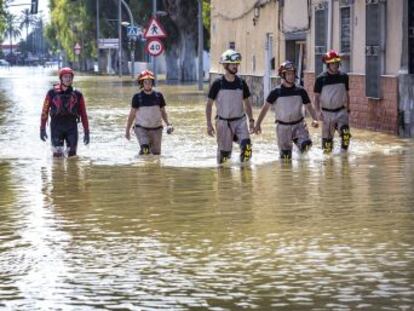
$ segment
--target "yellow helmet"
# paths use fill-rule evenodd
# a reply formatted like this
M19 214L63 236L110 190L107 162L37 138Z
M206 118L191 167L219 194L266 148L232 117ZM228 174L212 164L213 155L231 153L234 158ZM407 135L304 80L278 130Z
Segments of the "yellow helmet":
M232 49L228 49L221 55L220 60L220 64L240 64L242 59L241 56L241 54Z

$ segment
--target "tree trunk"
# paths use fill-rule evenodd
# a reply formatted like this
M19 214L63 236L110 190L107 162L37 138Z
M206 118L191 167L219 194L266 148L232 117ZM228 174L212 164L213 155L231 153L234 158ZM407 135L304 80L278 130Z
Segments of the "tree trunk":
M196 66L195 62L196 52L196 41L194 32L181 31L180 35L181 41L180 39L181 49L180 57L181 77L181 81L196 81Z
M167 69L166 75L166 79L169 80L180 80L180 71L178 63L179 55L179 46L175 44L174 43L166 52L166 71Z
M195 65L197 33L197 0L164 0L164 5L169 14L169 16L176 26L178 31L179 41L179 65L181 70L180 79L182 81L192 81L196 80L196 69Z

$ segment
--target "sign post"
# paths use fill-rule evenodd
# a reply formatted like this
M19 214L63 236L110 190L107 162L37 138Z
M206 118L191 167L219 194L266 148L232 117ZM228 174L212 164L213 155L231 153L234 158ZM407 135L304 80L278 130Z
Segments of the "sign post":
M164 51L164 47L160 39L162 38L166 38L167 36L166 32L163 28L161 24L155 16L155 10L154 15L149 21L147 25L146 29L143 37L147 39L147 43L145 49L152 57L153 63L153 72L156 77L156 57L160 55Z
M135 71L135 41L136 41L138 37L142 36L142 32L140 27L133 25L131 25L127 27L127 35L129 39L130 44L131 62L131 75L132 79L134 79Z

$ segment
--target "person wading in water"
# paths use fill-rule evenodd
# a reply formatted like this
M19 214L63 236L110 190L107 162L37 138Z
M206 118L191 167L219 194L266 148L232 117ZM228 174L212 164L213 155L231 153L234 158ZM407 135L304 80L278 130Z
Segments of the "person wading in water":
M62 157L64 154L64 147L65 143L68 150L67 157L75 156L77 152L78 134L78 128L77 124L80 118L83 126L84 135L83 140L86 146L90 141L90 137L88 119L84 97L80 91L74 89L72 85L74 77L74 73L71 68L65 67L59 71L59 76L60 82L47 92L43 105L41 116L40 133L41 140L46 141L48 137L46 131L46 126L48 119L49 111L51 116L50 129L52 148L54 157Z
M220 63L224 66L225 73L222 77L215 80L210 89L208 95L208 100L206 106L207 134L213 137L216 132L217 136L217 142L218 146L217 153L217 162L220 164L228 161L231 157L233 142L237 142L240 146L240 161L245 162L250 161L252 154L252 147L250 138L250 134L253 130L254 126L254 121L252 111L252 107L249 98L251 94L249 88L244 80L237 76L238 68L241 61L241 54L231 49L224 52L221 56ZM211 120L213 103L215 103L217 112L215 130Z

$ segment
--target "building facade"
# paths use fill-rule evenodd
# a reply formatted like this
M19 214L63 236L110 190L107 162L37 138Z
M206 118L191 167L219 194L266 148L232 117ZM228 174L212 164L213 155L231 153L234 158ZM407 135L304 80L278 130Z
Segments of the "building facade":
M277 82L276 70L281 62L287 59L295 62L299 72L300 83L313 95L313 85L316 76L325 70L320 57L328 50L332 48L340 52L343 58L342 69L350 75L351 123L354 127L364 128L399 135L405 137L414 137L414 0L230 0L224 1L212 0L211 21L211 78L222 72L218 61L220 53L228 48L234 48L242 53L243 59L239 72L253 88L253 103L260 106L272 86Z

